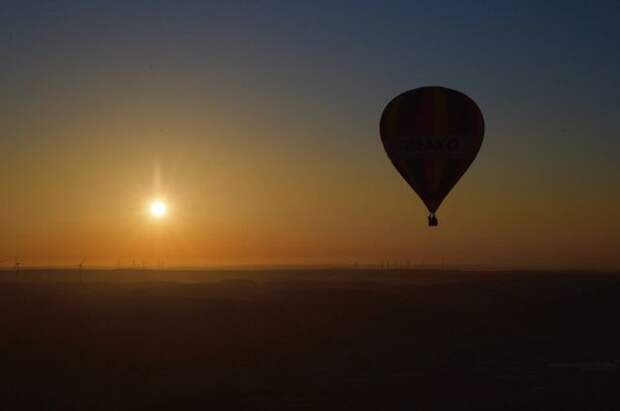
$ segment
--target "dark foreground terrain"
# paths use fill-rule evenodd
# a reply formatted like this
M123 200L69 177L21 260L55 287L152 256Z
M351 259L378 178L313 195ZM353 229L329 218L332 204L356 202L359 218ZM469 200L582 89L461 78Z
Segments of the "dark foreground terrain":
M536 410L565 409L585 410L620 409L620 275L593 273L543 273L338 270L181 272L167 271L73 271L0 272L0 410L144 410L148 409L263 410L306 409L310 410L475 409Z

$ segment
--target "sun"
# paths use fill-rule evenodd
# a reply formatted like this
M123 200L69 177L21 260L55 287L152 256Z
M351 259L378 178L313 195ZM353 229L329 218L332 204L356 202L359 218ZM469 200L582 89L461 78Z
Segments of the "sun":
M167 211L167 207L166 203L160 200L155 200L150 203L149 207L149 211L152 217L157 218L157 219L162 218L166 215Z

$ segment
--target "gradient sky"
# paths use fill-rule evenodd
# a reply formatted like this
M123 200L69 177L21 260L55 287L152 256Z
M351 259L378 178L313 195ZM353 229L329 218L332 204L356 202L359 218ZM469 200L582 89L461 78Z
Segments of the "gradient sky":
M26 265L53 264L129 265L133 260L172 265L271 264L336 264L393 262L497 265L515 267L620 268L620 185L619 144L620 80L620 5L616 2L382 2L283 1L239 2L173 1L3 1L0 7L0 259L6 267L17 257ZM386 157L377 132L381 112L392 96L422 85L441 85L463 91L480 104L488 129L478 158L439 209L440 228L426 228L426 210ZM149 199L162 195L171 207L167 218L156 223L144 212Z

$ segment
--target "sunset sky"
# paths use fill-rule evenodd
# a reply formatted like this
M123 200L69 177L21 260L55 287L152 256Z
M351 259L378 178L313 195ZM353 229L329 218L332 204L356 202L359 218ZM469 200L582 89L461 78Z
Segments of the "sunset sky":
M620 122L620 6L615 2L489 2L275 1L247 2L165 1L92 1L4 1L0 7L0 266L11 266L16 257L25 265L131 265L132 261L181 266L384 263L487 265L510 267L620 268ZM439 209L439 228L426 227L427 210L387 159L379 137L379 118L387 102L402 91L426 85L440 85L463 91L477 102L486 118L486 136L477 159ZM154 198L167 202L166 217L154 220L147 209Z

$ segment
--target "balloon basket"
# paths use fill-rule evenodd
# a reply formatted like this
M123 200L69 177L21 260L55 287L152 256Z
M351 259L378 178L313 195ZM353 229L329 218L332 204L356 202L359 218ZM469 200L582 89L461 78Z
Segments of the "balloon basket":
M430 214L428 217L428 226L430 227L434 227L438 226L438 221L435 215L434 214Z

